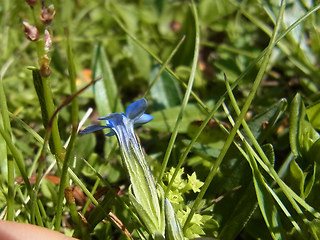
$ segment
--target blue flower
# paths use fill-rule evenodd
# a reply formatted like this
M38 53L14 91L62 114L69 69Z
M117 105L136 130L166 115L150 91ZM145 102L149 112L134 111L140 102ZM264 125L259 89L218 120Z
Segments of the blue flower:
M116 135L118 140L122 157L123 165L130 179L131 185L129 193L130 199L138 214L144 223L150 234L153 236L159 235L164 236L164 218L163 197L159 198L156 186L148 164L145 157L139 142L134 132L134 128L152 120L153 116L144 113L148 105L146 99L141 99L129 105L126 110L126 114L122 113L112 113L103 117L98 118L98 120L105 120L106 126L96 125L89 126L80 133L88 133L107 128L111 129L109 133L105 136L111 136Z
M126 114L122 113L112 113L103 117L99 117L98 120L105 120L106 126L100 125L92 125L86 128L79 133L89 133L107 128L111 129L110 133L106 134L106 136L112 136L118 133L119 135L121 131L125 130L127 137L131 135L131 131L134 127L138 127L152 120L154 117L148 114L144 113L146 109L148 104L146 99L141 99L129 105L126 110Z

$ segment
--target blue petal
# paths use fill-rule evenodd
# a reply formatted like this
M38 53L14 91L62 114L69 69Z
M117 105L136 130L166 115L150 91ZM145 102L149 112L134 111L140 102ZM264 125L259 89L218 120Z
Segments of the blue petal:
M134 127L138 127L154 119L154 117L148 114L143 114L141 117L134 122Z
M108 137L113 136L116 134L114 130L110 129L112 130L107 134L104 135L106 136L110 136Z
M128 119L132 120L136 120L140 118L143 114L145 111L147 107L148 103L146 99L142 99L130 104L126 109L126 115Z
M107 126L96 125L92 125L90 126L89 126L80 132L81 133L89 133L103 129L107 128Z
M119 117L117 116L122 114L116 113L112 113L110 114L102 117L96 118L99 120L106 120L110 119L114 117Z

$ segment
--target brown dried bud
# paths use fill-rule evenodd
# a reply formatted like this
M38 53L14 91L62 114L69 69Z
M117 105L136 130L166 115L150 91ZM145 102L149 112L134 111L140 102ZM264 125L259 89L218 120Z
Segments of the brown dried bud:
M51 36L48 30L46 28L44 34L45 52L46 51L47 53L50 49L52 45L52 41Z
M42 58L42 60L40 68L40 72L41 76L46 77L50 76L51 72L50 66L49 66L51 59L46 55L45 54Z
M41 21L45 24L50 24L53 19L56 12L53 4L49 5L47 8L43 8L42 10L42 13L40 17Z
M32 6L36 4L38 0L25 0L28 5Z
M32 41L37 41L39 38L39 34L38 29L34 26L25 21L23 21L24 29L25 34L28 39Z
M65 190L65 194L66 202L69 204L75 204L75 200L73 195L72 188L70 187L66 187Z

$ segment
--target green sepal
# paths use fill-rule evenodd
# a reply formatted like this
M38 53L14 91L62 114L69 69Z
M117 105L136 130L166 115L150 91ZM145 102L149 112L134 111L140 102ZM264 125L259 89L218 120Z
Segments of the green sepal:
M164 200L165 209L166 227L166 238L168 238L170 240L184 240L184 237L182 228L179 222L172 206L170 202L166 197Z

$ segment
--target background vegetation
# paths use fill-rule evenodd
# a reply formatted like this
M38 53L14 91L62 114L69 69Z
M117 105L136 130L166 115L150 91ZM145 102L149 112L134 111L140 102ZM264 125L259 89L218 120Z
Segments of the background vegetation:
M197 2L156 0L127 1L123 0L69 1L57 0L45 1L45 7L54 4L55 14L51 24L45 26L51 34L52 46L49 52L51 73L46 82L53 96L42 95L44 75L37 70L42 64L39 44L26 39L22 21L39 26L34 15L42 9L32 8L24 1L3 0L0 4L1 87L0 150L0 207L3 219L32 223L62 231L66 234L85 239L113 239L128 238L129 233L136 239L143 238L145 230L131 209L127 194L129 183L121 165L121 159L115 137L107 139L102 132L76 136L78 118L86 120L84 126L98 123L96 118L114 112L123 112L128 104L146 96L149 103L148 111L155 119L137 131L156 180L166 188L177 168L176 178L167 194L184 229L186 238L206 237L224 239L319 239L319 207L320 113L319 95L320 19L318 1L290 0L283 2L282 9L278 0L249 0L239 1L201 0ZM48 122L57 106L63 106L58 114L58 124L55 129L53 121L49 151L46 141L51 133ZM43 100L53 99L55 107L50 110ZM85 86L89 87L79 93L75 102L70 97ZM61 226L57 212L60 205L63 210ZM107 219L103 223L97 215L98 210ZM70 187L66 193L64 202L64 184ZM94 207L99 201L104 210ZM103 206L103 197L111 202ZM65 148L55 147L59 141ZM71 135L70 145L66 144Z

